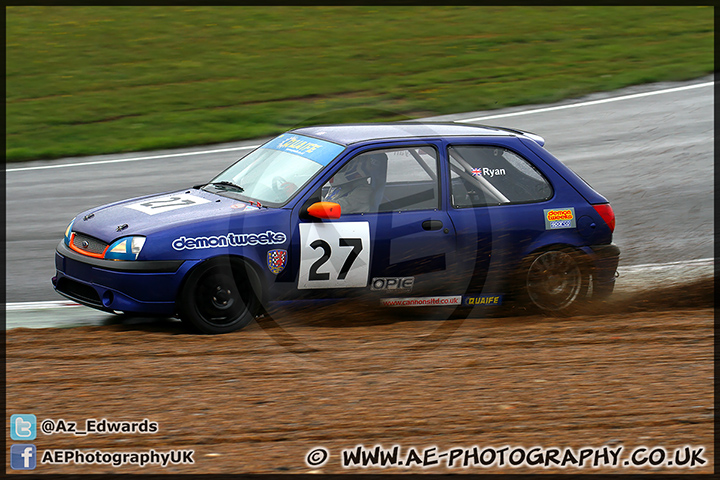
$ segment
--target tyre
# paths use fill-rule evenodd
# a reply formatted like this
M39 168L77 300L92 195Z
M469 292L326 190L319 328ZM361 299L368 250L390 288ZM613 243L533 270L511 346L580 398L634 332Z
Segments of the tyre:
M206 262L193 270L182 288L177 302L179 315L182 321L193 329L206 334L216 334L227 333L241 329L250 323L261 311L259 277L253 268L243 261L225 258Z
M558 249L539 252L529 257L523 264L522 287L524 296L534 306L543 312L553 315L564 315L574 313L586 300L589 282L589 275L578 254L568 249Z

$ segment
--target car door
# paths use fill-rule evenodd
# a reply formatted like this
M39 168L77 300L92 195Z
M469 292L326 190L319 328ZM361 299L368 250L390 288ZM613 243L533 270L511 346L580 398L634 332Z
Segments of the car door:
M454 277L450 274L455 268L455 229L442 205L441 174L438 145L427 141L408 144L391 143L358 149L348 155L346 161L323 179L320 187L303 202L298 212L300 219L296 232L299 258L297 288L302 297L329 298L368 293L384 300L397 298L450 295L454 293L449 287ZM340 218L319 220L302 214L309 204L320 200L333 201L344 207ZM441 302L459 302L459 298L439 300Z
M447 165L449 169L450 216L457 230L457 253L467 259L465 267L473 270L465 292L466 300L482 300L490 294L496 305L508 286L506 282L514 272L522 252L543 232L542 209L541 205L552 197L553 190L549 182L540 171L507 144L508 139L489 139L481 140L457 140L447 145Z

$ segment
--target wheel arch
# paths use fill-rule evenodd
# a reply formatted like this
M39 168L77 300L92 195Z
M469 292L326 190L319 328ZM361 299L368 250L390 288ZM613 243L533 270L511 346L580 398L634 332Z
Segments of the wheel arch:
M214 264L229 263L233 270L240 268L248 269L252 274L249 279L253 287L254 292L264 310L267 303L267 286L263 280L262 270L259 265L247 256L239 255L224 254L207 258L193 266L185 275L178 288L175 298L176 309L182 293L188 280L189 280L194 272L202 268L206 268Z
M518 263L515 271L512 277L511 296L517 299L527 299L526 279L530 266L535 259L544 253L556 251L564 252L570 254L577 263L582 277L581 297L580 302L587 301L591 296L591 289L594 267L593 257L581 247L575 245L559 242L549 244L540 245L524 254Z
M592 265L592 258L588 252L581 247L567 243L557 242L555 243L539 245L524 253L521 260L521 263L531 257L544 252L556 250L561 250L571 252L581 263L586 264L584 268L590 268Z

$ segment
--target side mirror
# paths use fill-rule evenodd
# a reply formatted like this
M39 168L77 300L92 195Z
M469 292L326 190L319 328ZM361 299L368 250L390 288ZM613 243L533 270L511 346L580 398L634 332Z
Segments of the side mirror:
M310 205L307 209L307 213L311 216L316 218L325 219L336 219L340 218L341 214L341 207L339 204L332 202L317 202Z

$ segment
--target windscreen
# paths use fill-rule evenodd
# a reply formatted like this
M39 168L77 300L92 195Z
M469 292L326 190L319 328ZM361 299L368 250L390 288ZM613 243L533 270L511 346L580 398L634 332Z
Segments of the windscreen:
M310 180L313 176L341 153L345 147L334 143L295 134L283 134L258 148L240 160L216 177L204 188L213 192L246 200L252 200L273 206L278 206L285 203Z

